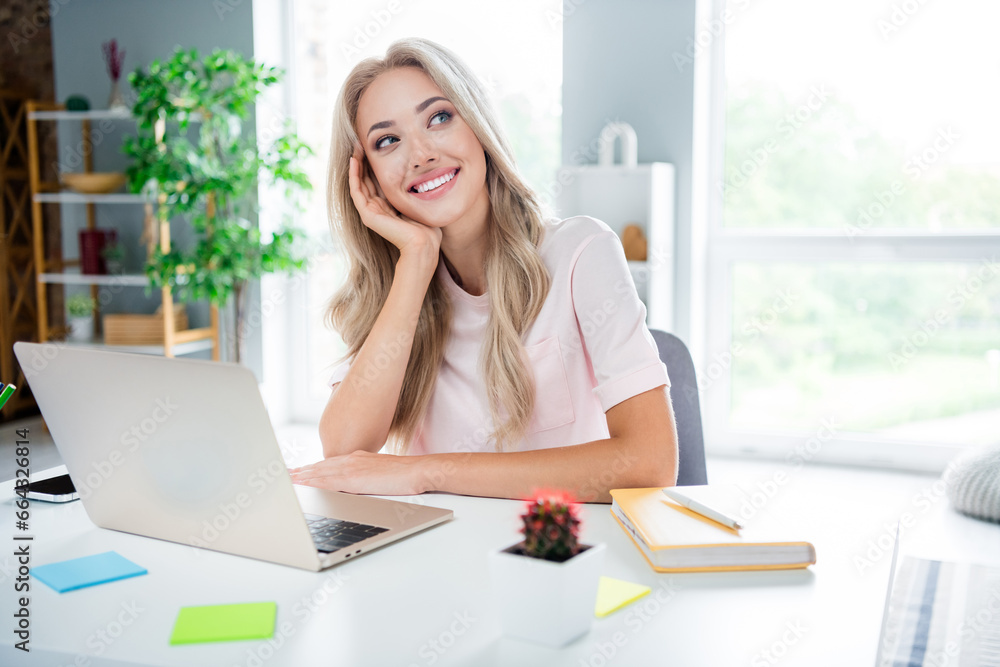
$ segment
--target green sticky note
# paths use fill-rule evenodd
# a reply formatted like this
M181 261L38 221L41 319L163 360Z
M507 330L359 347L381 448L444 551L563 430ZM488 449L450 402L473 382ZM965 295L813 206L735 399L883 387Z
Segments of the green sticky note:
M182 607L175 622L170 641L170 645L195 643L255 639L266 639L273 636L276 616L276 603L271 602Z
M650 588L643 585L601 576L595 606L595 616L602 618L642 597L650 592Z

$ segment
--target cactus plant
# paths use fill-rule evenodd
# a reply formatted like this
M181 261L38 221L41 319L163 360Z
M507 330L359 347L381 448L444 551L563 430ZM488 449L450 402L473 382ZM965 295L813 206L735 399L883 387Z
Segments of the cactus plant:
M528 503L525 511L521 516L524 525L521 530L525 538L521 546L524 555L556 562L562 562L576 555L581 549L578 541L580 521L578 515L578 508L570 494L563 491L542 491L535 494L535 498Z
M567 492L542 489L534 492L522 515L524 539L516 544L490 552L490 565L492 587L504 634L555 648L561 647L589 630L594 618L594 609L606 547L604 543L580 544L578 540L580 527L579 505Z

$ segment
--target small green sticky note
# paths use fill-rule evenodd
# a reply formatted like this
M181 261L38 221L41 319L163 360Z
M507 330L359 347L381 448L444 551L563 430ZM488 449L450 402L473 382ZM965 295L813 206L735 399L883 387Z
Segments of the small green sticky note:
M650 592L649 587L604 576L601 576L595 606L595 616L602 618L619 609L637 600Z
M195 643L255 639L266 639L273 636L276 616L276 602L271 602L182 607L175 622L170 641L170 645Z

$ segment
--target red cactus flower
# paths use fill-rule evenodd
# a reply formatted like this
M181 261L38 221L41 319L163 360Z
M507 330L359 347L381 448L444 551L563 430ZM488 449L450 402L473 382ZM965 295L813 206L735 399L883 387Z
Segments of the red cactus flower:
M531 556L561 562L579 552L578 536L579 528L578 508L570 493L560 490L545 489L534 492L532 500L528 502L522 515L523 525L521 531L524 535L523 549L525 553Z

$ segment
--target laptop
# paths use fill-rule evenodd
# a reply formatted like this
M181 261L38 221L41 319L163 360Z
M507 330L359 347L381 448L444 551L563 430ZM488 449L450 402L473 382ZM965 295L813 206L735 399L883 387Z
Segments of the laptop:
M908 555L899 557L901 537L898 526L875 667L914 666L984 667L988 665L1000 665L1000 588L1000 567L973 562L930 559Z
M292 484L253 372L238 364L92 349L66 344L17 342L12 346L52 437L90 519L100 527L314 571L325 569L446 521L453 517L453 511L416 504L330 491Z
M891 651L890 647L894 640L897 629L890 629L890 610L899 551L900 535L900 522L897 522L892 556L886 598L884 603L882 621L876 656L875 667L887 667L886 662Z

